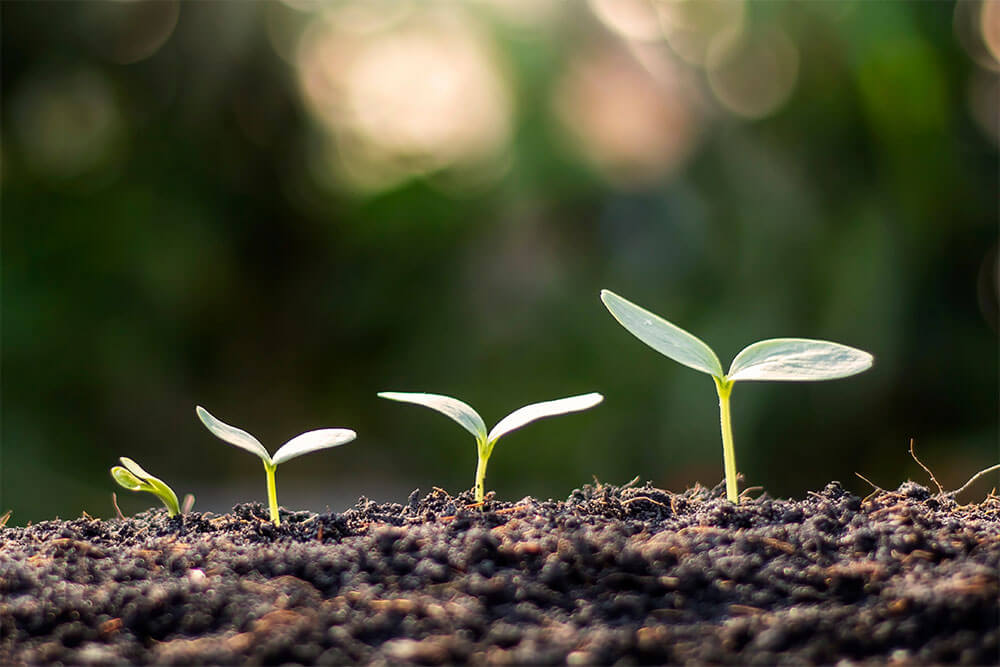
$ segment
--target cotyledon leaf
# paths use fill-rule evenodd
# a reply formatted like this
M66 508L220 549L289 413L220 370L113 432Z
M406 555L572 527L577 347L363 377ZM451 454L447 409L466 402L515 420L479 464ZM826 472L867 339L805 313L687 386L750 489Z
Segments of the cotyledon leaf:
M426 393L392 392L380 392L378 396L386 399L417 404L433 409L449 417L461 425L480 441L485 441L487 437L487 432L485 424L479 414L470 406L457 399L442 395Z
M348 443L356 438L356 434L353 430L340 428L330 428L311 431L301 434L293 438L279 448L272 459L274 465L278 465L295 457L318 450L339 446Z
M504 418L493 427L486 438L490 442L494 442L504 435L538 419L586 410L598 404L603 400L603 396L596 392L532 404L516 410Z
M724 376L721 364L717 356L709 346L695 336L651 312L608 290L601 290L601 300L618 322L641 341L667 357L681 364L720 378Z
M196 406L197 415L204 425L213 435L230 444L244 449L255 454L269 464L273 463L270 456L262 444L252 435L242 430L227 424L217 419L201 406Z
M141 480L146 480L149 478L153 477L133 460L127 457L120 457L119 459L122 464L128 471Z
M125 468L121 466L113 466L110 471L112 476L119 485L126 489L133 491L138 491L145 490L149 486Z
M120 457L120 461L124 467L116 466L111 469L111 475L120 486L132 491L144 491L156 495L166 506L170 516L174 516L180 511L176 495L171 488L159 479L147 472L133 460L127 457Z
M864 371L872 366L874 359L871 354L862 350L837 343L819 340L795 338L779 338L760 341L743 349L732 362L727 379L731 381L820 381L848 377Z

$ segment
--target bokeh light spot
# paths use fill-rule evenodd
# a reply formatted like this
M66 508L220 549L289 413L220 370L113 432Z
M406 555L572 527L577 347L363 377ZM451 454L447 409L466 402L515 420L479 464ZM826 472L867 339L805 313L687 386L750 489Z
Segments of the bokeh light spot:
M711 42L721 33L740 29L744 25L746 9L742 0L660 0L657 5L659 15L665 38L673 51L684 60L695 65L704 65Z
M772 114L788 100L796 82L798 71L798 50L788 36L777 27L750 32L737 29L728 30L716 36L707 53L706 66L710 89L724 107L735 114L746 118L759 119Z
M592 11L603 24L617 34L629 40L642 41L654 41L663 39L663 32L656 9L650 0L590 0L590 6Z
M122 132L121 116L109 82L98 70L82 70L29 76L22 89L15 92L12 108L12 125L17 144L26 165L38 173L58 180L79 176L103 164L113 153Z
M982 3L980 15L980 24L982 37L983 41L992 57L995 65L1000 62L1000 3L995 0L989 0Z
M954 4L953 27L955 37L972 60L981 67L995 71L1000 70L1000 10L997 0L960 0Z
M339 159L356 160L365 172L383 170L390 184L403 174L416 175L446 168L496 159L503 152L511 133L513 99L498 59L486 37L475 23L460 13L417 12L387 27L362 34L346 30L335 20L321 19L304 34L299 53L300 86L310 109L337 144ZM355 12L353 26L362 21Z
M576 140L578 149L613 181L622 184L640 184L649 182L674 169L687 157L698 133L698 125L683 78L675 67L670 79L662 68L655 79L625 53L609 50L576 60L556 87L554 105L557 115Z
M167 42L174 31L178 21L180 6L178 0L123 0L116 2L100 2L83 4L85 11L83 18L85 32L95 49L111 62L118 64L131 64L150 58Z

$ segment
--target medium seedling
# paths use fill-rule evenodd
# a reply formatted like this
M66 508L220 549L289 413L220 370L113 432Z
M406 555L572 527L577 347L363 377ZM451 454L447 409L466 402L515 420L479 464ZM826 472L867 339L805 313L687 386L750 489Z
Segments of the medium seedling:
M604 399L600 393L591 393L528 405L513 412L501 420L488 433L482 417L467 404L457 399L442 395L423 393L381 392L378 396L392 400L417 404L430 408L444 414L460 424L476 438L478 457L474 488L474 496L476 504L482 502L484 497L484 481L488 461L499 438L538 419L586 410L598 404Z
M601 300L620 324L641 341L672 360L713 377L719 399L727 498L734 503L738 502L735 455L730 416L730 397L735 381L817 381L843 378L863 372L873 365L873 356L867 352L837 343L819 340L796 338L779 338L760 341L746 347L733 359L728 373L723 372L721 364L715 352L701 340L671 323L608 290L601 290Z
M178 498L172 489L161 480L149 474L132 459L125 457L120 457L121 466L113 466L110 471L112 477L119 485L131 491L137 492L144 491L154 495L166 506L169 516L173 517L180 513Z
M352 430L340 428L314 430L298 435L282 445L272 458L258 440L247 432L224 423L217 419L201 406L196 406L196 412L200 420L211 433L225 442L250 452L261 458L265 467L270 517L276 527L280 525L276 493L275 472L278 465L298 456L319 450L343 445L355 439L357 434Z

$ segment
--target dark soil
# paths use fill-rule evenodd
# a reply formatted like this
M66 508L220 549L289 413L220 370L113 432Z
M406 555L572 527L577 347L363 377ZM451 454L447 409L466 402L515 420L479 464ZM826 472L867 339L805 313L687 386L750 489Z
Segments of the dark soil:
M733 506L720 497L723 489L695 488L679 495L649 487L586 486L562 502L487 500L484 508L467 507L470 497L412 493L407 504L379 504L363 499L345 513L284 512L282 527L274 528L260 504L238 505L229 515L193 514L169 520L161 509L124 520L79 519L0 529L0 662L41 664L421 663L607 664L612 663L741 663L997 664L999 658L998 571L1000 564L1000 497L964 507L911 482L861 500L834 483L798 502L761 497Z

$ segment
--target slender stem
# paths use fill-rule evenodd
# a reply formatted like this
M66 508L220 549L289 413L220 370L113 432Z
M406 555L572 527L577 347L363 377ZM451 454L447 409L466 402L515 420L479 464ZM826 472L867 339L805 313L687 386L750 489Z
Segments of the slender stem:
M477 442L478 460L474 488L474 502L479 503L483 501L484 497L484 483L488 459L492 450L492 444L487 442Z
M278 510L278 506L276 496L276 488L275 477L276 465L269 465L265 462L265 467L267 479L267 487L270 515L271 519L275 526L280 526L280 522Z
M734 504L738 503L737 473L734 444L732 432L730 409L730 397L734 383L712 376L715 381L719 398L721 433L722 437L726 486L728 500Z
M180 511L176 495L168 495L164 494L159 497L168 511L168 517L175 517Z
M180 513L180 509L177 497L173 490L159 479L147 480L146 483L150 485L153 493L158 496L167 509L169 517L173 517Z

